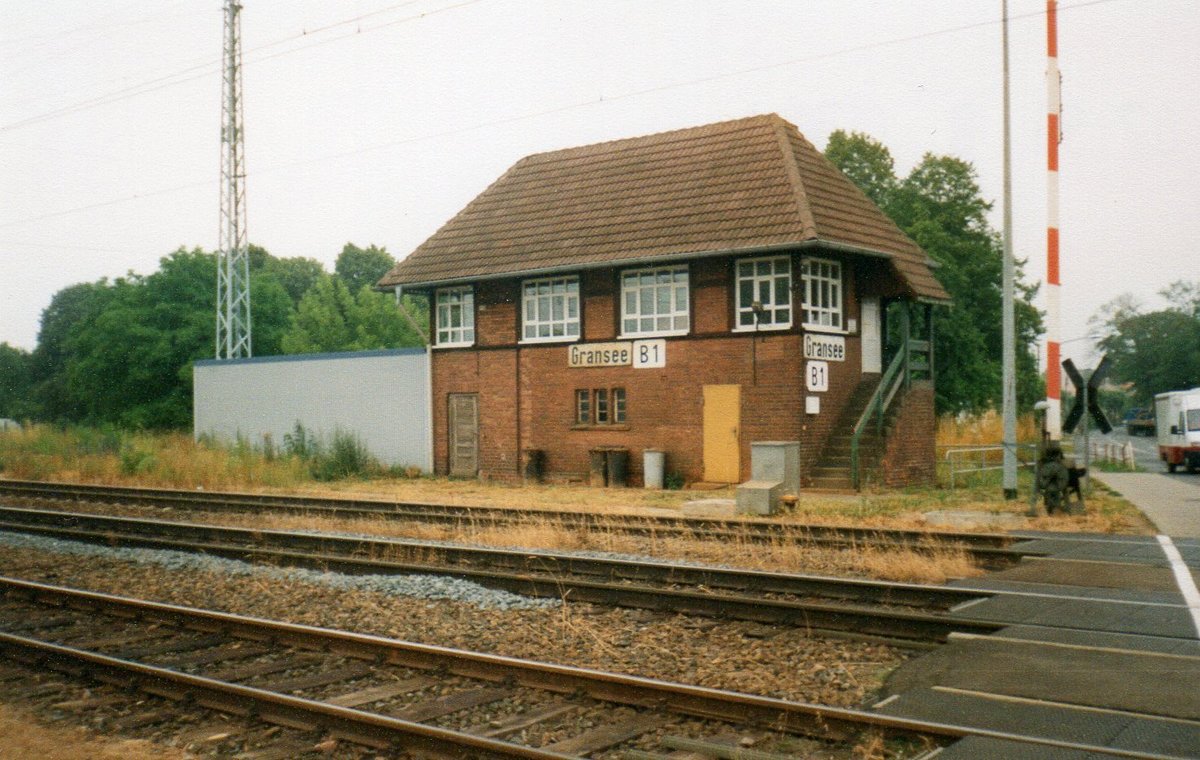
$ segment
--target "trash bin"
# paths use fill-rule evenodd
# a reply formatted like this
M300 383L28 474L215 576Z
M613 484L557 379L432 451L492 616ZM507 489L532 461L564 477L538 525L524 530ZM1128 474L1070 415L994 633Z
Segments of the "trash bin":
M662 489L664 484L665 458L665 452L653 449L645 449L643 455L644 488L649 489Z
M607 485L611 487L626 487L628 483L629 459L629 450L624 448L609 448L607 452Z
M542 482L544 471L545 451L538 449L523 449L523 475L526 482L538 483Z
M604 487L607 483L607 449L591 449L589 452L589 485L596 487Z

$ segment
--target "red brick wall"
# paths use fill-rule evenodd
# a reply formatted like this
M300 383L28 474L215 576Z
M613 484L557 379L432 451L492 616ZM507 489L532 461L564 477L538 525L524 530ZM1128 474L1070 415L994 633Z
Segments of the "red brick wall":
M518 344L520 283L518 279L481 283L475 288L477 348L433 350L433 371L435 470L443 474L448 471L447 393L479 393L481 478L520 478L521 449L545 450L547 475L552 478L586 476L589 448L618 445L630 449L631 483L641 483L643 449L658 448L667 451L667 469L691 481L703 479L703 386L711 384L741 385L741 478L750 476L750 442L766 440L801 440L803 468L811 464L862 376L859 335L846 335L846 361L830 363L830 391L821 394L821 414L804 414L805 384L801 329L753 334L730 332L733 307L732 258L691 261L691 335L668 339L665 369L602 368L568 368L568 344ZM587 270L580 275L584 339L591 341L614 340L618 334L619 282L615 269ZM575 389L626 388L628 421L625 425L579 429L574 424ZM859 320L855 268L845 259L844 318ZM801 293L796 288L793 301L798 305ZM799 264L796 258L793 270L798 279Z
M934 483L936 476L936 422L933 385L927 381L914 383L909 392L896 399L900 407L891 425L882 466L883 483L888 486L902 486Z

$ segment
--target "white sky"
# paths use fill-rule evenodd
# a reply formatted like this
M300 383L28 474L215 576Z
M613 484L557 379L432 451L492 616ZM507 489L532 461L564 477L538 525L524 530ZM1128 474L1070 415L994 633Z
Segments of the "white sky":
M902 176L928 151L973 161L998 229L1002 186L1000 0L627 0L360 0L245 0L243 27L249 238L278 256L308 256L331 266L345 241L379 244L401 259L521 157L531 153L776 111L821 148L835 128L867 132L890 148ZM180 246L217 247L221 0L46 0L36 3L0 0L0 341L32 350L41 314L55 292L70 284L155 270L159 258ZM1064 354L1088 362L1087 321L1101 304L1127 291L1157 309L1156 291L1178 278L1200 279L1200 139L1200 4L1189 0L1061 0L1058 20L1065 139L1060 149ZM1014 249L1033 280L1045 273L1045 28L1043 0L1011 0L1010 5L1014 178Z

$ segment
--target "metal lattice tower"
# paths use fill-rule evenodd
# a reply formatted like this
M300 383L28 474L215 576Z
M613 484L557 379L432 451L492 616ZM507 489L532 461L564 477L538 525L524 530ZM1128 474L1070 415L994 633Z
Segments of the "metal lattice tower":
M216 337L216 359L231 359L251 356L251 330L249 258L246 234L246 207L242 93L242 66L240 20L241 4L235 0L226 0L224 7L221 154L220 222L218 246Z

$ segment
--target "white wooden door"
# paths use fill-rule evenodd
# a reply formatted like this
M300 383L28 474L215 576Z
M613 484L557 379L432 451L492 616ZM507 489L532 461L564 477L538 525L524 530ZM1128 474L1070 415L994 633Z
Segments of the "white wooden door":
M862 373L882 373L882 341L880 311L880 300L878 296L862 297L861 304L861 329Z

